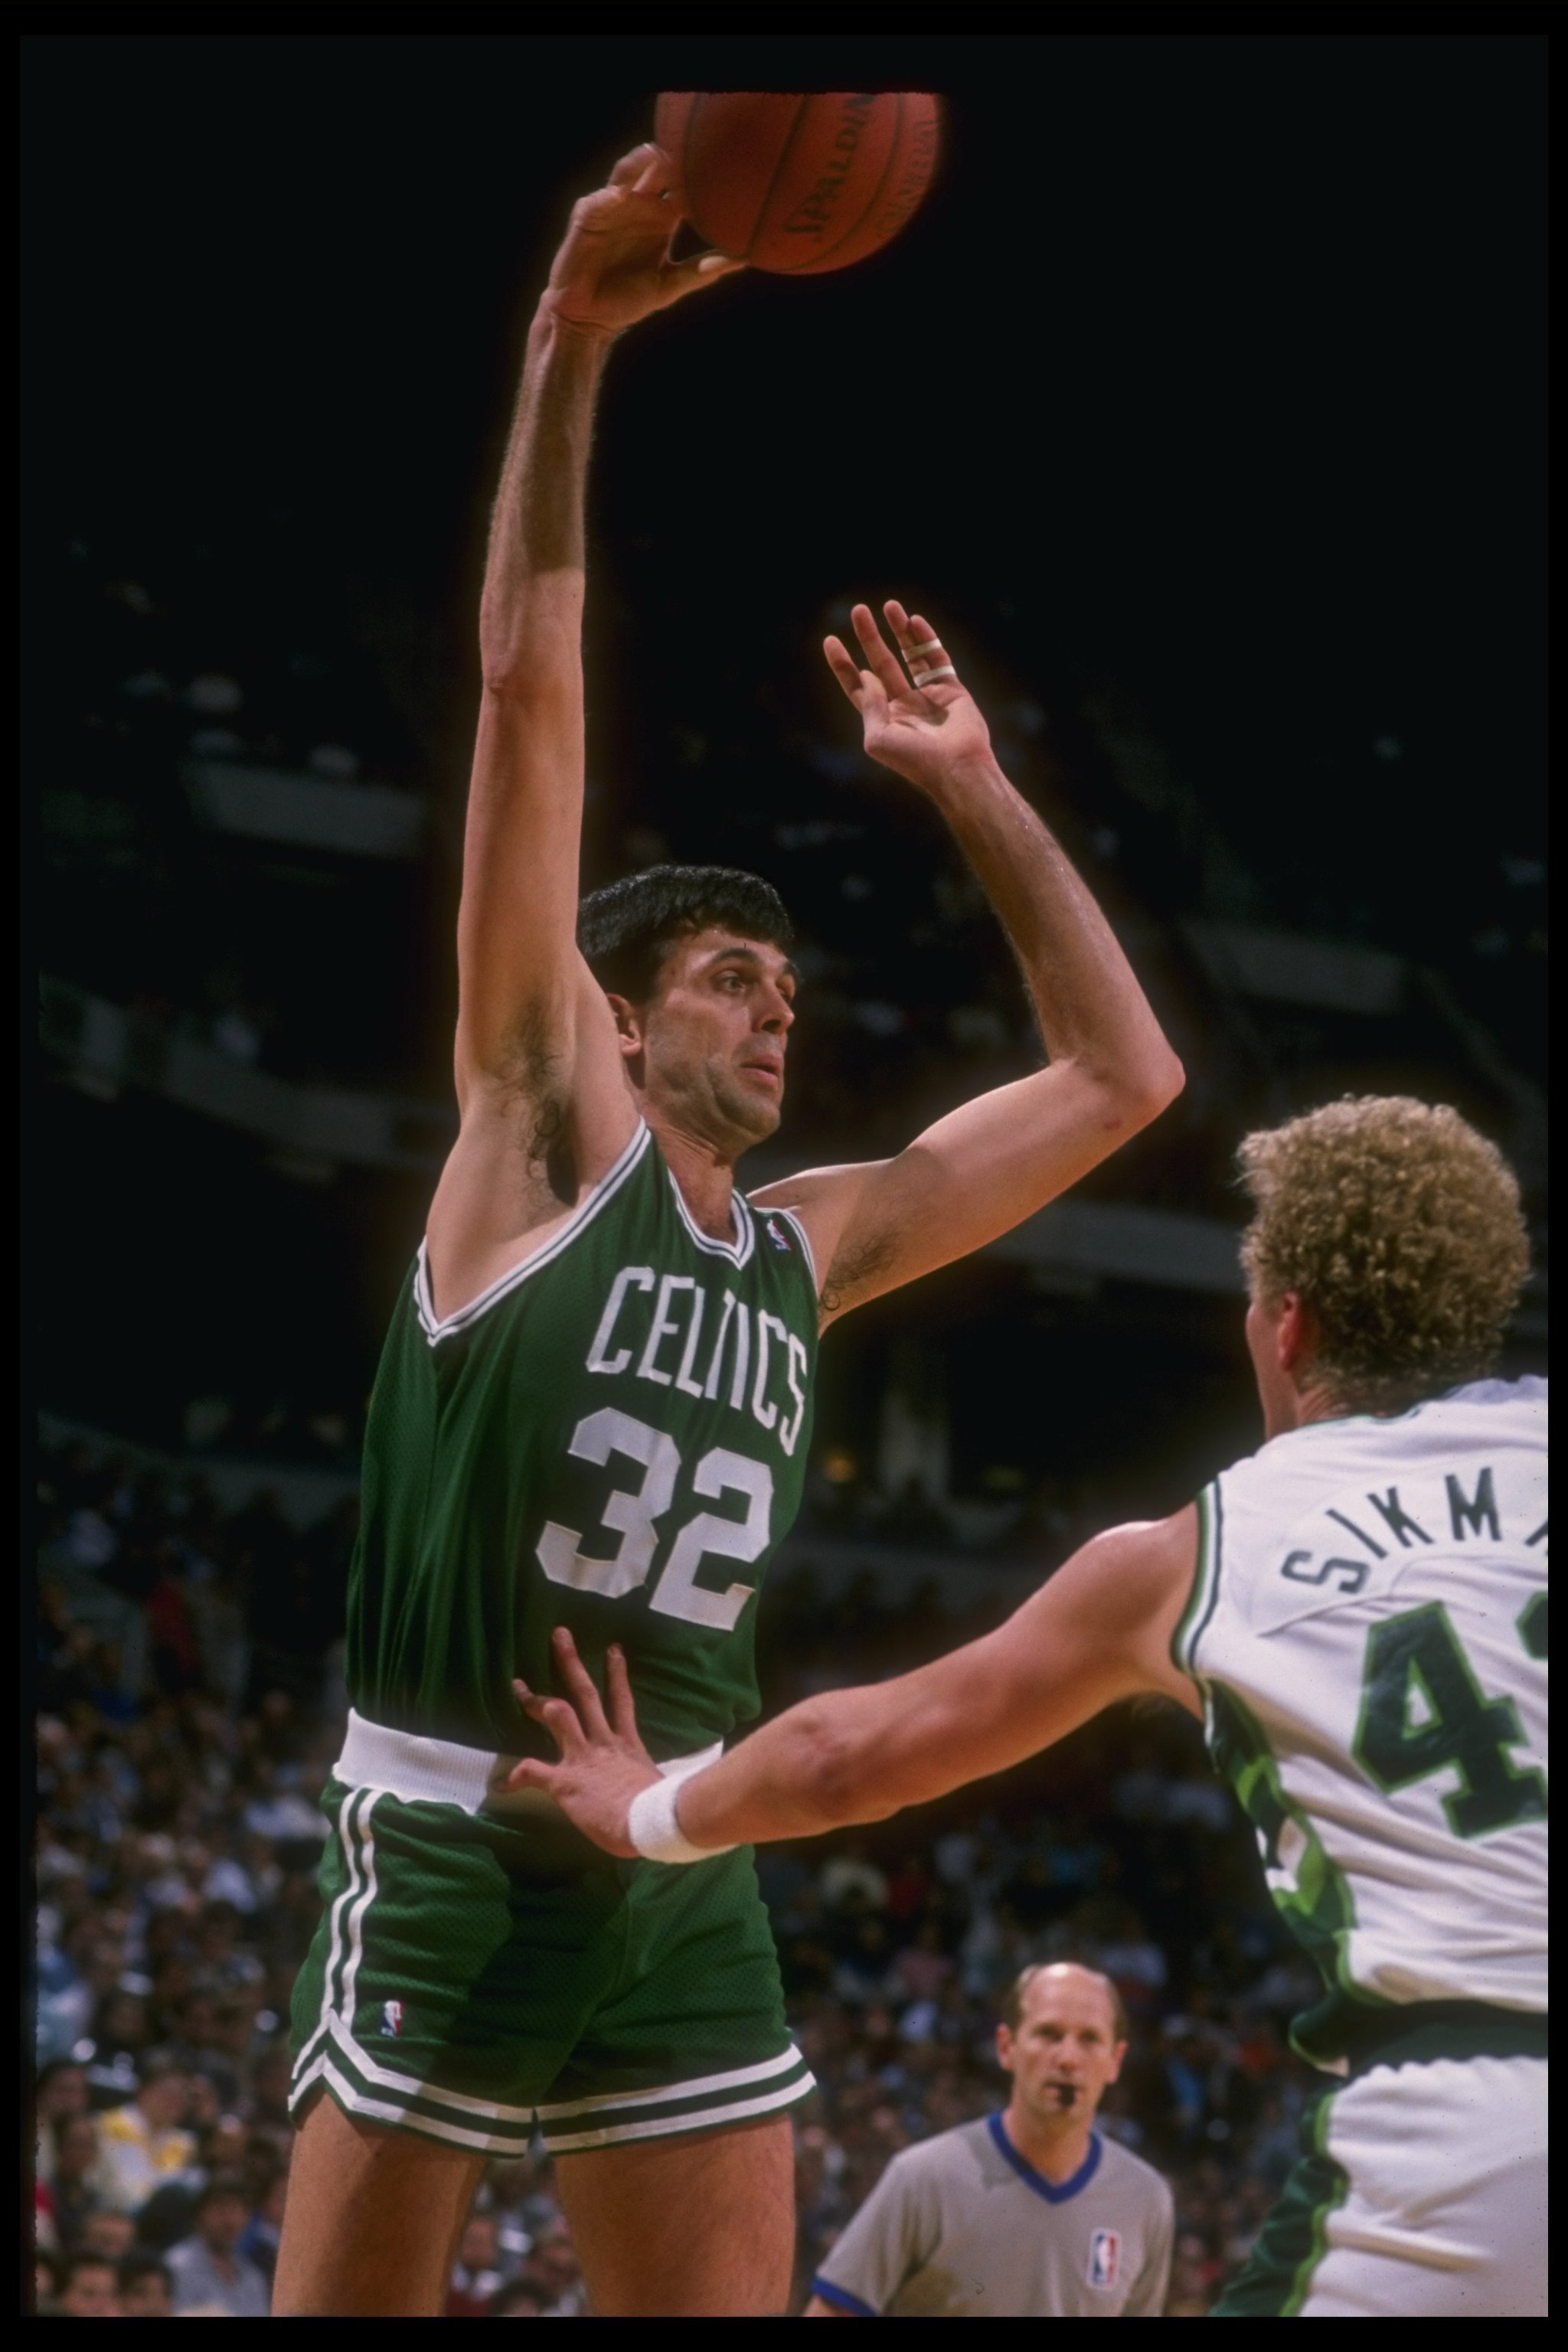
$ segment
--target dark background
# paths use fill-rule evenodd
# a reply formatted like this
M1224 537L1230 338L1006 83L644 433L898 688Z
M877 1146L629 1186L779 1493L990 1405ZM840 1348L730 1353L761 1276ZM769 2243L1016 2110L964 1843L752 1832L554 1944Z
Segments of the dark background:
M898 593L929 609L959 648L1016 774L1058 820L1122 929L1190 1068L1184 1105L1095 1180L1100 1193L1237 1220L1229 1157L1245 1125L1353 1084L1446 1095L1511 1143L1510 1097L1432 1026L1249 1016L1247 1040L1195 982L1178 926L1204 915L1382 947L1436 972L1511 1073L1539 1073L1544 968L1542 782L1542 43L1531 37L1313 34L900 40L899 75L949 91L942 166L926 208L891 249L838 278L742 280L637 331L612 362L592 485L589 884L668 850L755 865L780 883L819 957L784 1143L800 1154L891 1149L932 1111L1026 1065L1029 1044L1005 952L924 809L860 760L816 646L850 597ZM240 1001L280 1075L447 1103L457 849L476 688L474 622L487 512L529 310L572 197L647 130L659 81L886 79L884 43L335 35L46 37L26 44L25 486L26 798L65 792L28 904L45 971L174 1021ZM160 1437L195 1391L357 1410L432 1178L347 1167L310 1187L279 1175L252 1144L132 1089L111 1107L66 1086L47 1095L37 1233L50 1237L42 1389L58 1408ZM414 866L257 856L200 835L175 783L184 680L216 669L242 681L241 757L297 765L323 735L437 806L429 855ZM942 1329L999 1286L977 1275L881 1311ZM124 678L151 665L174 695L155 729L125 716ZM1163 1325L1140 1348L1137 1313L1108 1353L1171 1388ZM991 1004L1006 1034L957 1052L942 1025L960 1003ZM1238 1350L1198 1350L1232 1398L1224 1436L1246 1434ZM1037 1306L1071 1365L1101 1317ZM893 1004L903 1032L878 1039L846 1005ZM1219 1432L1195 1433L1171 1475L1196 1474ZM847 1388L876 1387L844 1333Z

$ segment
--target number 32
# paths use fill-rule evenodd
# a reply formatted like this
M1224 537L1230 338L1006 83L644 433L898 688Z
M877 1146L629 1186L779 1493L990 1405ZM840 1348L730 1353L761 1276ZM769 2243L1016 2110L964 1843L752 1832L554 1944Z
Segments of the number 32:
M582 1419L567 1448L572 1455L602 1467L616 1454L643 1465L644 1476L637 1490L612 1489L602 1512L600 1527L619 1533L622 1541L607 1559L586 1558L580 1550L581 1532L547 1522L536 1545L539 1562L550 1580L614 1599L645 1583L658 1544L657 1522L670 1507L682 1461L670 1437L616 1408L606 1407ZM695 1494L716 1500L730 1491L747 1497L747 1515L742 1521L702 1511L681 1528L648 1603L651 1610L725 1632L732 1629L754 1587L738 1581L719 1592L695 1582L704 1554L744 1563L753 1562L764 1552L770 1538L773 1476L765 1464L716 1446L700 1457L690 1476Z

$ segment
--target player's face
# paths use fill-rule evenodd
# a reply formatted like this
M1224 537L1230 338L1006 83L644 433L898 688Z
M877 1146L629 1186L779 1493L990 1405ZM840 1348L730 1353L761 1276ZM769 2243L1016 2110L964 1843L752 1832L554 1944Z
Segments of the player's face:
M1126 2045L1116 2039L1114 2010L1106 1986L1090 1972L1066 1966L1041 1971L1026 1985L1023 2014L1016 2031L998 2028L998 2057L1015 2081L1015 2095L1037 2121L1046 2123L1068 2117L1085 2123L1092 2116L1105 2089L1119 2074Z
M121 2291L121 2315L158 2318L173 2315L167 2283L159 2272L149 2272L133 2279Z
M726 1151L743 1150L774 1132L782 1114L787 1036L795 1017L795 966L774 946L711 929L678 942L665 960L655 997L628 1014L640 1049L637 1076L651 1108L667 1119Z

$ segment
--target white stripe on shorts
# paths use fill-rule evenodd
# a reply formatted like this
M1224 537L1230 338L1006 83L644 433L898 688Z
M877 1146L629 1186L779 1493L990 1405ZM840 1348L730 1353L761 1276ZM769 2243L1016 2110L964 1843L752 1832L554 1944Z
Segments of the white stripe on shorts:
M816 2086L809 2071L801 2079L757 2097L668 2117L651 2117L623 2124L611 2124L595 2129L557 2134L545 2126L544 2137L546 2149L552 2156L681 2133L745 2119L781 2108L802 2098Z
M799 2051L792 2044L775 2057L741 2068L677 2083L650 2090L590 2095L574 2101L539 2106L536 2111L541 2122L604 2109L637 2106L689 2096L697 2096L762 2081L803 2063Z

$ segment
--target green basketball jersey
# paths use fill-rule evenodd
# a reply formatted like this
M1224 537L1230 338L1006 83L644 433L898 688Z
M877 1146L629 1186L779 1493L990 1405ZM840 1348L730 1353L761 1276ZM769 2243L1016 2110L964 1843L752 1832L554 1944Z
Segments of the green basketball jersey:
M798 1510L809 1444L818 1308L810 1249L795 1218L734 1199L734 1238L723 1243L699 1231L648 1129L643 1125L565 1227L457 1314L437 1320L423 1244L395 1312L372 1399L364 1452L362 1528L350 1582L347 1680L353 1706L378 1724L503 1752L553 1755L552 1742L520 1713L510 1682L552 1692L551 1629L566 1624L601 1688L604 1649L614 1639L626 1651L642 1735L658 1760L700 1749L759 1711L753 1661L756 1592L773 1549Z

